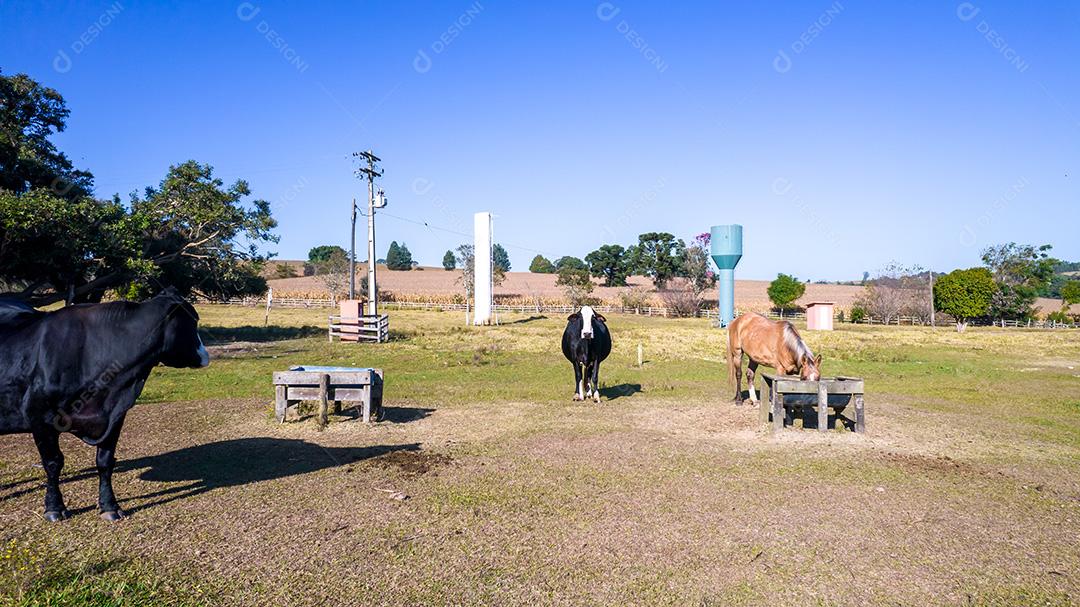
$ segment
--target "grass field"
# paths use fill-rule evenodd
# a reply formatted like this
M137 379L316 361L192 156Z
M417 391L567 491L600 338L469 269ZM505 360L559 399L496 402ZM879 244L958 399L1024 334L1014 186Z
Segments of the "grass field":
M602 369L603 403L572 403L573 374L557 348L564 318L513 316L498 327L464 328L461 314L392 311L393 342L379 346L327 343L322 310L275 310L265 330L260 309L201 307L203 333L215 359L207 370L156 369L121 438L115 487L131 518L112 525L97 519L92 450L66 437L65 498L75 517L58 525L41 520L42 475L30 436L0 436L0 605L624 605L1069 605L1080 600L1080 332L973 329L962 336L943 328L855 327L804 335L830 374L866 377L868 433L791 431L771 436L753 407L733 407L724 364L725 334L705 321L608 316L616 348ZM281 426L272 420L271 372L304 363L383 367L388 420L368 427L342 414L320 433L309 415ZM637 344L643 344L646 363L636 367Z

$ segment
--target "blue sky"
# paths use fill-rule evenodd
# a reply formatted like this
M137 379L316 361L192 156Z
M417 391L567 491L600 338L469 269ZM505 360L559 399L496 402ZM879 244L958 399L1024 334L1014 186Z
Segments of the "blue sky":
M770 278L781 271L812 279L854 279L893 260L941 270L977 265L981 247L1004 241L1052 243L1059 258L1080 259L1075 219L1080 191L1080 10L1079 3L858 3L845 0L790 3L501 2L476 0L433 2L224 2L193 5L117 0L70 3L0 1L0 66L6 74L25 72L63 93L72 112L67 130L56 141L77 163L95 173L98 196L123 195L160 181L170 164L192 159L212 164L224 180L247 179L257 197L269 200L280 225L279 258L301 258L317 243L347 244L349 199L366 196L366 185L353 177L352 151L370 148L382 157L389 208L378 220L380 254L392 240L405 241L419 262L438 265L444 251L467 240L474 211L494 211L496 240L507 245L515 269L524 269L534 254L583 256L604 242L631 244L642 231L668 231L687 239L717 223L744 224L744 258L736 272L742 278Z

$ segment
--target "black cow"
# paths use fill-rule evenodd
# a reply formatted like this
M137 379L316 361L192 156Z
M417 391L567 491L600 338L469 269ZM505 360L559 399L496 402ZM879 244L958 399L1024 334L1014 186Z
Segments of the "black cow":
M142 303L122 302L76 305L45 313L11 301L0 301L0 434L31 433L39 451L46 474L45 519L55 521L69 517L58 484L64 461L59 445L59 433L69 432L97 448L96 465L99 478L99 505L102 519L116 521L126 515L118 506L111 484L117 440L127 411L134 405L152 368L160 363L172 367L205 367L210 358L197 333L198 315L192 306L169 288L160 295Z
M600 363L610 354L612 343L610 334L606 325L606 319L588 306L583 306L579 311L569 316L567 325L562 338L562 352L574 367L576 391L574 397L575 402L584 400L590 396L599 404L600 400L598 377Z

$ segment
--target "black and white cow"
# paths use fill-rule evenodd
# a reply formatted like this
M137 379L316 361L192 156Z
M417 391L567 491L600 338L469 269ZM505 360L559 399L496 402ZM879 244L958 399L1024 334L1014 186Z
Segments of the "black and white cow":
M55 521L69 517L58 485L65 458L59 448L59 434L68 431L97 449L96 464L99 481L99 506L102 519L113 521L124 517L111 487L117 441L127 411L134 405L152 368L160 363L172 367L206 367L210 358L197 333L198 315L192 306L170 289L143 303L122 302L76 305L45 313L19 303L0 300L0 434L31 433L46 471L45 519Z
M592 397L598 404L600 400L598 376L600 363L610 354L612 344L611 337L606 324L606 319L588 306L583 306L580 311L570 315L562 339L562 352L574 367L576 388L574 400L579 401Z

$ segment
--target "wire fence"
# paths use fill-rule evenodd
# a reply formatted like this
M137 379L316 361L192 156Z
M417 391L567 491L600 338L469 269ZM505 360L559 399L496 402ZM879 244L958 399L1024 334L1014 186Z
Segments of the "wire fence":
M1065 323L1048 320L994 320L981 319L968 321L969 326L993 326L1003 328L1053 329L1080 329L1080 322ZM517 305L495 304L492 309L496 313L542 314L571 314L577 310L575 306L546 304L521 304ZM603 313L627 314L654 317L674 318L681 316L669 308L652 306L630 307L607 305L594 305L593 310ZM447 303L392 301L381 304L383 309L450 311L465 312L471 310L471 306L464 303ZM335 308L339 304L336 298L276 298L272 300L272 308ZM853 324L907 326L930 326L929 318L914 316L898 316L887 318L868 316ZM266 307L266 298L248 297L214 301L205 300L200 303L210 303L251 307ZM786 311L781 314L775 311L770 311L764 315L774 319L805 320L805 311ZM698 310L694 317L719 320L718 309L704 308ZM934 326L946 327L955 325L955 319L940 313L935 319ZM833 317L836 323L850 322L839 313Z

